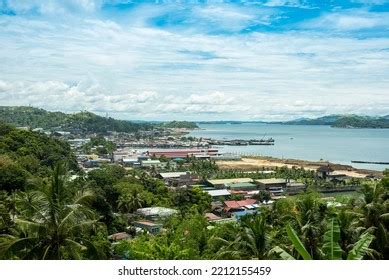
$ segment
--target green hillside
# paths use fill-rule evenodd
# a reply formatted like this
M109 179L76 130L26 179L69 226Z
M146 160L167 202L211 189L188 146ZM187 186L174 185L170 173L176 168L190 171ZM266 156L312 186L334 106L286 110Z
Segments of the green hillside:
M67 114L60 112L50 112L39 108L19 106L15 107L0 106L0 120L18 126L27 126L33 128L53 129L54 128L68 131L77 130L83 132L102 133L108 131L125 132L129 133L152 128L152 125L147 123L141 123L141 124L123 120L118 120L111 118L106 118L86 111L72 114Z
M331 125L332 127L343 128L389 128L389 120L388 116L378 117L369 116L349 115L329 115L331 116L326 116L314 119L302 119L291 121L285 122L282 124L306 125Z
M343 116L337 120L332 124L333 127L348 128L389 128L389 119L384 117L378 117L358 116L352 115L350 116Z
M198 128L198 126L197 124L193 122L183 121L170 121L172 122L167 122L162 124L162 127L167 128L179 128L194 129Z
M76 160L74 155L71 151L69 144L67 142L50 137L44 134L30 131L17 129L0 121L0 189L4 189L8 190L21 188L27 179L32 174L43 176L47 176L56 163L61 161L66 162L69 168L74 170L78 169Z

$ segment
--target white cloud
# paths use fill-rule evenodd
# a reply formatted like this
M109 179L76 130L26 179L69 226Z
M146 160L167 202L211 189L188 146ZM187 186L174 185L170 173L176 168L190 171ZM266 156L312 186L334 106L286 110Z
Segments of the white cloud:
M9 0L5 0L6 6L17 14L25 14L33 12L36 12L43 15L55 15L67 13L81 12L85 12L89 13L93 12L97 10L101 7L102 1L100 0L65 0L67 1L59 0L21 0L15 1Z
M308 5L307 5L306 1L298 0L269 0L263 5L271 7L294 7L303 8L307 8L310 6Z
M317 18L309 21L302 24L302 26L314 29L330 29L344 31L354 31L363 29L380 28L389 28L389 13L379 12L381 13L368 12L364 10L350 10L352 11L329 13Z
M95 16L56 20L42 18L0 17L0 60L5 67L0 67L0 104L5 105L34 105L52 110L110 112L115 117L137 119L286 119L296 117L348 112L380 114L386 114L389 110L388 78L389 68L388 37L359 39L348 36L342 37L314 30L273 33L225 34L213 35L181 29L163 29L149 26L140 15L134 22L120 23ZM353 28L349 21L323 16L321 24L325 24L332 28L347 30ZM214 20L219 21L224 17L237 18L238 26L241 21L251 20L251 13L244 9L238 9ZM370 13L362 12L353 16L371 19ZM206 16L212 17L215 10L205 10Z

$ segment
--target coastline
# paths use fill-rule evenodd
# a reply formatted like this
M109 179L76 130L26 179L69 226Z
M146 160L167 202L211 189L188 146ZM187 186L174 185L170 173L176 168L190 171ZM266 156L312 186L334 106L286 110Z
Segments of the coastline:
M311 161L296 159L282 159L273 157L263 156L245 156L247 157L242 157L242 159L238 161L217 161L218 166L222 169L238 169L246 171L250 171L257 170L261 168L273 168L287 166L285 167L291 168L293 167L302 168L315 171L319 168L323 166L329 166L337 173L341 173L351 177L359 178L363 178L368 175L372 175L376 177L383 177L383 172L374 170L360 169L347 165L338 164L327 161Z

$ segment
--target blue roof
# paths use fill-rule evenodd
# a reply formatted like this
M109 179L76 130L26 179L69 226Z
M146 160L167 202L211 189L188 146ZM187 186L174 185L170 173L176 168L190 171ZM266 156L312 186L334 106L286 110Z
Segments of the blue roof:
M237 219L239 220L241 217L252 214L256 213L258 211L252 210L242 210L244 211L239 211L233 212L233 214L236 218Z

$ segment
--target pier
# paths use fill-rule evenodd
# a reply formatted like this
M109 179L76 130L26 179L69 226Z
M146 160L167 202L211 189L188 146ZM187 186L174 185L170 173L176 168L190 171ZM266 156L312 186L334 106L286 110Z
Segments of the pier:
M352 160L351 163L355 163L368 164L372 164L385 165L389 165L389 162L385 162L373 161L366 161Z

